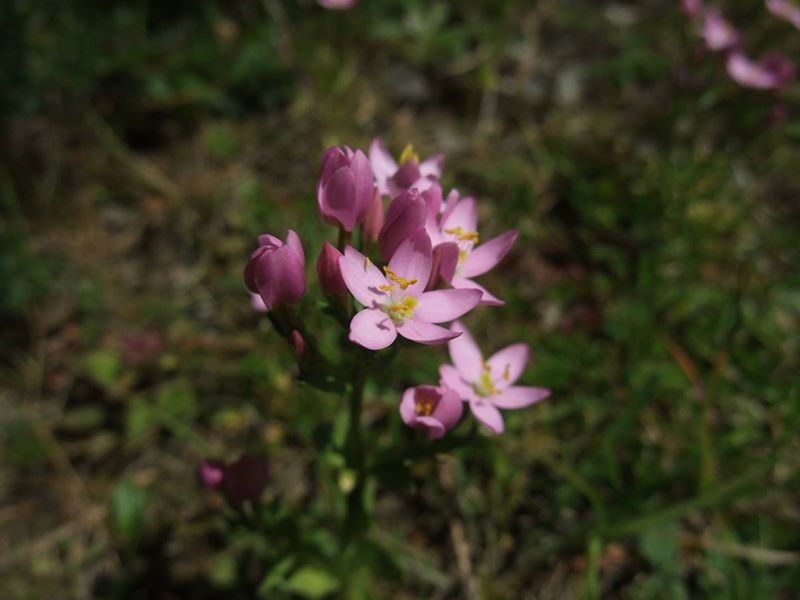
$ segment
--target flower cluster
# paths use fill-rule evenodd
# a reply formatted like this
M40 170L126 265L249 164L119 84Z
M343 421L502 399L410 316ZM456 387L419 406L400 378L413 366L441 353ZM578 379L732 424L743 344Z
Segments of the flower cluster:
M758 89L781 89L795 77L795 68L793 62L783 54L776 52L770 53L758 60L753 60L743 51L740 32L726 20L717 7L707 7L702 0L682 0L684 13L696 23L698 32L708 49L725 55L727 72L731 78L741 86ZM767 10L774 15L786 20L800 29L800 7L794 6L786 0L765 0Z
M528 360L528 345L514 344L485 359L469 332L458 320L480 305L499 306L505 302L474 280L494 268L508 252L518 235L513 229L485 242L479 231L477 201L452 189L445 198L440 181L445 157L438 155L422 160L409 145L396 160L378 138L366 153L346 147L331 147L323 154L317 186L317 204L322 219L340 230L338 247L325 240L315 265L320 287L349 329L348 340L372 352L391 346L399 337L425 345L448 344L452 364L441 365L439 385L421 385L404 391L399 411L406 425L425 430L431 438L441 437L458 423L466 402L477 419L491 431L500 434L504 428L500 410L523 408L550 395L547 389L514 385L521 375ZM298 356L316 356L311 342L305 339L300 320L286 312L289 306L298 303L306 291L305 256L298 234L289 229L284 242L268 233L259 237L259 245L246 265L244 278L255 308L269 313L279 331L285 336ZM362 307L353 312L350 296Z

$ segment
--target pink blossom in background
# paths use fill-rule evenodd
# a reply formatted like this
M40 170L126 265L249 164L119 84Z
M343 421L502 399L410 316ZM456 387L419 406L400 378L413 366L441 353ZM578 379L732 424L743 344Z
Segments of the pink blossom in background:
M203 485L210 489L221 489L232 503L238 507L247 502L256 503L268 483L269 469L266 461L259 457L248 454L244 454L232 463L226 464L222 461L217 459L206 459L198 466L198 475Z
M400 245L382 272L366 257L349 245L340 261L342 276L350 292L365 308L354 316L350 325L350 340L368 349L379 350L390 346L399 334L407 339L425 344L444 343L460 334L435 324L448 322L465 314L479 303L482 294L474 290L440 290L425 292L432 265L432 249L430 239L424 230L418 230Z
M521 375L528 361L529 355L528 345L522 343L514 344L497 352L486 360L468 330L459 322L455 322L450 328L455 332L461 332L460 336L448 342L449 353L453 364L440 366L440 375L442 384L456 392L462 400L469 402L471 410L477 419L494 433L503 433L504 423L500 409L505 410L524 408L549 396L550 390L543 388L514 385Z
M733 48L739 44L740 38L738 31L731 26L722 16L719 10L715 9L710 9L706 13L703 19L701 34L705 41L707 47L714 51L721 51Z
M484 274L496 266L509 251L518 234L514 229L481 244L477 224L477 204L474 198L470 197L454 200L451 193L445 206L444 211L439 221L427 222L426 229L436 247L441 249L438 257L437 268L443 279L458 289L476 289L482 292L481 304L490 305L501 305L505 303L471 279Z
M353 7L357 4L357 0L317 0L318 4L322 7L327 9L336 10L344 10L349 9Z
M438 154L423 161L419 157L414 151L411 145L407 146L401 155L398 164L379 138L374 138L369 150L369 157L377 187L383 195L394 196L405 190L415 187L421 192L426 190L434 183L440 179L444 161L444 155Z
M372 168L365 154L360 150L353 151L348 146L342 148L334 147L327 149L323 155L317 189L317 199L321 217L330 224L337 225L350 232L365 219L372 205L373 189L373 181Z
M384 224L385 218L383 200L379 190L376 186L373 191L373 196L370 208L362 225L362 232L366 240L373 243L377 241L381 230Z
M681 4L684 12L687 16L692 17L698 16L704 9L703 5L702 0L682 0Z
M457 424L463 412L463 403L456 393L448 388L425 385L421 385L406 390L403 395L399 410L403 421L409 426L413 428L425 429L431 439L440 438Z
M739 50L728 55L726 67L731 78L744 87L759 89L777 89L789 82L795 76L795 68L791 60L781 54L772 54L757 62L752 60Z
M244 280L249 291L260 295L267 310L272 310L275 306L294 304L300 300L306 289L305 268L305 256L299 236L292 230L287 230L286 243L269 234L259 235L259 247L252 253L245 269Z
M772 14L781 18L787 21L800 30L800 6L792 3L786 0L766 0L765 4L767 8Z

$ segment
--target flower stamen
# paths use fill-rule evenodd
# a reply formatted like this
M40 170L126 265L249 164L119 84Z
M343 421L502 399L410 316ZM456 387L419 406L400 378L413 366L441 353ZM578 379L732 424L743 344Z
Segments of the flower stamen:
M397 275L391 270L385 266L384 271L387 277L392 281L398 284L402 290L406 290L409 286L417 283L417 279L406 279Z
M399 163L401 165L410 160L415 160L418 164L420 161L420 157L415 151L413 145L408 143L402 152L399 159Z
M456 236L457 241L465 241L472 242L476 245L479 241L479 233L476 231L464 231L462 227L458 225L458 227L447 229L444 230L445 233Z
M413 296L407 296L402 301L387 305L386 309L393 321L398 322L398 321L402 322L413 317L413 311L417 304L417 299Z

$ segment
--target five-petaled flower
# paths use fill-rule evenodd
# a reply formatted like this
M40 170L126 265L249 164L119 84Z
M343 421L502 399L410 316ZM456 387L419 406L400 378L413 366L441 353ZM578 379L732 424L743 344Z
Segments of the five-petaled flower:
M441 153L422 161L410 144L406 146L399 159L399 164L392 156L379 138L374 138L369 150L369 157L375 179L376 185L383 195L394 196L404 190L415 188L421 192L427 189L441 178L444 157Z
M494 433L503 433L504 423L500 410L517 409L526 407L543 399L550 395L550 390L543 388L514 385L521 375L528 361L529 349L527 345L522 343L513 344L497 352L485 360L479 348L467 329L459 322L455 322L450 328L455 332L461 332L460 336L448 342L448 349L453 365L445 364L440 367L441 384L456 392L462 400L469 402L471 410L477 419Z
M518 234L515 230L508 231L482 244L477 227L477 206L474 198L468 197L459 200L457 193L451 192L441 217L434 221L429 218L425 228L440 253L438 269L443 279L458 289L476 289L482 291L481 305L501 305L505 303L471 279L486 273L497 265L510 249Z
M350 340L368 349L379 350L390 346L399 334L407 339L425 344L444 343L460 334L435 324L452 321L469 311L479 303L482 294L476 290L446 290L424 291L430 275L432 263L432 251L430 239L424 230L419 230L402 243L382 271L361 253L348 245L340 262L340 270L345 283L352 294L365 308L354 316L350 325Z

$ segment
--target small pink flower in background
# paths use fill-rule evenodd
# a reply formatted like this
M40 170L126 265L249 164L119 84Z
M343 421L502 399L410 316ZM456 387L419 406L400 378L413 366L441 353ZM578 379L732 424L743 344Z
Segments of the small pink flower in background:
M316 264L316 268L321 288L326 295L336 297L343 297L347 295L347 288L342 278L339 266L339 259L343 256L341 252L329 242L325 240Z
M259 235L259 247L252 253L245 269L244 280L249 291L260 295L267 310L271 310L277 306L295 304L302 298L306 288L305 269L305 256L299 236L290 228L285 243L270 234Z
M757 62L752 60L739 50L730 54L727 59L726 68L732 79L742 86L757 89L777 89L789 82L795 76L795 69L791 60L781 54L772 54Z
M439 222L433 225L428 221L426 229L436 247L441 249L437 267L442 277L456 289L476 289L482 292L481 305L501 305L505 303L471 279L484 274L496 266L509 251L518 234L515 230L508 231L482 244L477 229L477 206L474 198L470 197L454 200L452 193L448 198L444 211Z
M800 29L800 6L793 4L786 0L766 0L765 4L768 10L774 15L784 19L790 23L795 27Z
M351 231L366 218L372 203L373 191L373 175L369 160L361 150L353 151L345 145L344 149L332 147L325 151L321 164L321 169L317 187L317 199L320 212L324 220L331 224L340 226L347 231Z
M448 348L453 365L441 365L440 370L441 383L456 392L462 400L469 402L471 410L477 419L494 433L503 433L504 423L500 409L506 410L524 408L548 397L550 393L549 389L514 385L521 375L528 361L529 351L527 344L520 343L509 346L493 354L488 360L484 360L481 352L468 330L461 323L457 322L450 327L455 332L462 332L460 336L448 342Z
M269 471L267 463L264 459L248 454L244 454L235 461L226 465L223 461L216 459L205 459L198 468L198 475L204 486L210 489L221 489L229 499L231 503L238 507L247 502L255 503L260 497L268 482Z
M728 50L737 46L741 40L738 31L729 24L722 16L719 10L712 9L707 11L703 19L702 30L702 35L708 48L714 51L719 51Z
M200 479L204 486L210 489L217 489L222 483L224 476L225 466L223 462L217 459L205 459L200 465L198 469L198 474Z
M340 261L342 276L350 292L366 308L354 316L351 322L349 340L371 350L379 350L390 346L399 334L407 339L425 344L436 344L446 342L460 334L435 324L451 321L465 314L479 303L481 294L474 290L440 290L425 292L432 265L432 251L430 239L424 230L418 230L400 245L382 272L366 257L349 245Z
M394 159L380 139L375 137L370 147L369 155L377 187L383 195L395 196L402 191L415 187L421 192L427 189L434 183L440 179L444 161L444 157L441 153L422 161L410 145L405 148L399 159L399 164Z
M332 10L345 10L349 9L353 7L357 4L357 0L316 0L321 7Z
M415 188L407 191L403 191L394 198L387 209L383 226L380 231L378 241L381 259L386 262L393 256L396 250L404 240L417 231L423 229L426 219L427 208L424 198Z
M440 438L457 424L463 412L463 403L456 393L451 389L425 385L421 385L406 390L403 395L399 410L403 420L408 426L427 430L430 439Z
M700 14L704 9L703 5L702 0L682 0L682 7L685 14L690 17L694 17Z

